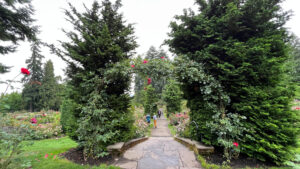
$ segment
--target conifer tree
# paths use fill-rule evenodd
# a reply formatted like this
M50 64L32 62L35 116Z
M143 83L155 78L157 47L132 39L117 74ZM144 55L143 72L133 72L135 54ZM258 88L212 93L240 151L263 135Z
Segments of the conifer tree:
M216 109L225 110L221 113L235 113L245 116L244 126L248 129L240 145L242 152L252 157L265 161L269 160L279 164L291 159L292 155L291 149L296 144L296 137L299 132L299 119L289 106L294 94L287 77L284 65L288 58L287 47L287 32L283 26L290 15L281 10L280 4L281 0L246 0L242 1L228 0L197 0L196 2L199 6L200 13L196 14L192 11L185 11L183 15L176 17L181 23L171 22L172 30L167 41L172 51L178 55L184 55L188 59L184 65L198 64L202 67L190 69L194 72L183 72L187 69L179 65L179 70L185 77L180 78L183 85L184 93L191 111L191 120L197 121L200 129L192 128L194 137L207 143L216 144L215 135L211 134L204 121L212 121ZM199 82L193 74L198 71L212 77L216 82L214 86L230 99L225 101L219 94L207 87L206 81ZM204 96L212 95L209 100ZM198 129L201 135L196 135Z
M144 97L144 103L143 105L145 110L144 111L145 115L149 114L152 117L158 110L157 104L158 98L157 93L156 95L155 89L151 86L153 85L149 85L147 86L146 86L143 93Z
M43 77L41 89L41 100L40 100L42 108L45 109L50 110L48 109L54 110L58 110L60 104L59 85L56 78L54 73L54 69L53 64L51 60L49 60L45 63L43 73Z
M109 0L105 0L100 4L96 1L93 3L92 8L81 14L70 4L71 11L66 11L69 20L74 27L75 31L67 32L70 42L63 42L62 45L65 51L61 52L53 47L54 51L66 61L68 65L67 72L66 72L69 79L68 85L71 89L63 105L69 102L76 107L64 106L62 110L63 117L70 117L70 119L64 119L65 122L63 128L69 129L67 134L79 142L79 145L83 150L85 157L97 157L107 155L106 148L109 145L121 141L125 141L129 139L133 136L133 119L129 109L130 98L128 94L130 83L130 66L128 61L137 45L133 35L134 31L131 24L126 24L122 15L117 12L121 6L120 0L117 0L113 5Z
M0 2L0 42L13 42L11 45L3 45L3 43L0 46L0 55L8 54L15 51L18 41L23 41L27 38L29 40L35 40L35 33L38 29L31 24L35 21L32 18L33 13L33 9L30 4L32 0L4 0ZM8 71L9 67L4 65L0 63L0 73L4 73Z
M40 51L39 42L34 42L31 46L32 56L28 59L26 60L27 66L27 67L30 71L31 72L29 76L26 76L21 80L25 83L24 86L22 94L23 97L25 102L25 108L26 108L32 112L33 111L38 111L42 109L42 106L40 101L41 97L41 88L43 76L42 63L42 59L45 57L39 53L42 51Z
M181 110L182 92L179 85L179 83L172 79L171 78L165 86L162 94L163 98L163 99L166 103L167 110L167 114L168 116L171 112L172 113L180 112Z

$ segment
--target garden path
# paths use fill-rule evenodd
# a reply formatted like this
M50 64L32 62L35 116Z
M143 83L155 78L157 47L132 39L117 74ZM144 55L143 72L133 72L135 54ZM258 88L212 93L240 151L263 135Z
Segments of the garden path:
M124 153L122 158L117 160L114 165L118 166L125 169L201 169L201 165L196 159L196 157L193 151L191 151L183 145L174 140L169 131L168 126L168 122L166 118L162 115L161 119L158 119L157 128L152 129L151 137L146 141L139 144L129 149Z

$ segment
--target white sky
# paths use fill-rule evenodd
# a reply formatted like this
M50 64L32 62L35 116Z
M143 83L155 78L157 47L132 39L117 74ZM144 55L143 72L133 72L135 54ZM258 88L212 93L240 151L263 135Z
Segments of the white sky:
M191 8L195 10L199 7L194 5L194 0L122 0L123 7L119 10L124 14L124 18L129 23L134 23L135 33L139 46L136 50L137 54L144 54L149 48L152 45L158 48L167 37L167 34L170 30L168 26L171 20L173 20L174 16L182 14L184 8ZM89 8L94 0L53 0L49 1L39 0L33 0L32 3L35 9L35 13L34 18L37 20L35 24L40 26L41 33L38 36L42 41L59 45L58 40L66 41L67 39L65 35L61 30L63 28L70 31L73 27L65 20L65 16L62 9L69 9L67 3L70 2L80 11L84 11L83 2ZM0 80L3 81L14 78L20 71L20 67L26 67L25 60L31 56L30 45L26 42L20 42L16 52L4 56L0 56L0 63L9 66L13 66L10 72L5 74L0 75ZM284 10L292 10L294 15L290 21L285 25L300 38L300 0L286 0L282 5ZM66 64L61 59L56 56L51 54L47 48L43 48L42 53L45 57L44 62L51 59L54 63L55 74L64 77L63 69L65 68ZM5 92L6 85L2 84L0 86L0 93ZM16 83L12 85L17 88L13 89L21 88L21 84ZM168 49L165 45L163 48ZM17 80L21 79L20 76ZM13 90L9 90L10 93Z

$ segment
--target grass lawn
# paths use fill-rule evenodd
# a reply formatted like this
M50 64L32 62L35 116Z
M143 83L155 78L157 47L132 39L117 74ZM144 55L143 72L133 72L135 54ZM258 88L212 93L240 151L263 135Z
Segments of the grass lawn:
M25 146L23 150L25 151L21 154L21 155L24 160L27 161L31 161L32 167L34 169L88 169L118 169L119 167L108 166L104 165L94 167L85 165L84 166L76 164L63 158L58 156L61 153L65 152L71 148L77 147L77 143L73 141L67 137L62 137L64 138L54 139L48 139L44 140L34 141L32 145ZM48 157L46 158L45 154L48 154ZM56 154L56 158L54 160L54 158Z

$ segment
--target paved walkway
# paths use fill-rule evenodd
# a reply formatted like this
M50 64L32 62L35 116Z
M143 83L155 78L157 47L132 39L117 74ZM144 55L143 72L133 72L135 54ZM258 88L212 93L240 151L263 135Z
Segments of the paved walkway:
M167 120L163 117L160 118L162 119L158 119L157 128L152 129L151 137L146 141L139 144L131 148L125 152L122 158L117 161L115 165L125 169L201 169L201 167L195 156L193 151L191 151L183 145L174 140L170 133Z

